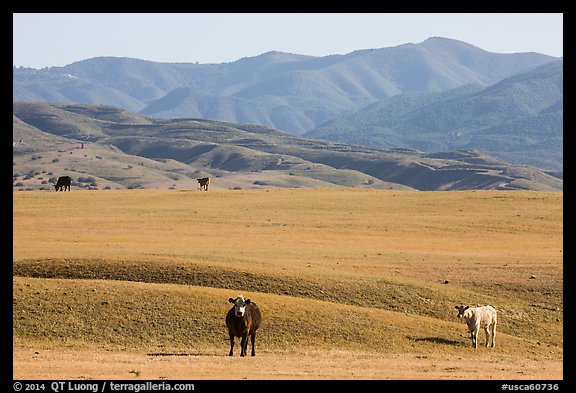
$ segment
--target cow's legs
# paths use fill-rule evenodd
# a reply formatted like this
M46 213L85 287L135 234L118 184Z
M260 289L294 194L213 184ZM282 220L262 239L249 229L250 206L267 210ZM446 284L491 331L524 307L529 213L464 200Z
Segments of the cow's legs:
M479 329L476 329L472 332L471 333L472 343L474 348L477 348L477 340Z
M252 333L250 337L251 337L251 343L252 347L251 356L255 356L255 339L256 333Z
M229 356L233 356L234 339L234 335L233 334L229 334L230 342L230 349Z
M495 343L496 329L496 322L494 322L491 327L492 332L491 345L493 347L495 347Z
M241 340L241 355L242 357L246 356L246 353L248 341L248 334L246 333L244 333Z
M489 345L490 339L490 335L489 326L487 326L483 329L485 330L486 342L485 346L488 347Z

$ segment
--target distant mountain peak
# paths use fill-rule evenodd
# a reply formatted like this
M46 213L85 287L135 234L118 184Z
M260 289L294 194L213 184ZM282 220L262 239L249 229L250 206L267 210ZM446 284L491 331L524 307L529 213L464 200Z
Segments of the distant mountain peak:
M465 42L458 40L446 37L438 36L432 36L423 41L422 43L431 42L454 42L465 43Z
M425 47L432 47L439 48L437 47L448 48L452 48L456 47L467 48L481 52L488 52L488 51L466 42L460 40L444 37L437 36L433 36L425 40L419 44Z
M310 58L314 58L314 56L304 55L285 52L275 50L271 50L263 53L255 57L267 59L280 60L284 61L289 60L300 60Z

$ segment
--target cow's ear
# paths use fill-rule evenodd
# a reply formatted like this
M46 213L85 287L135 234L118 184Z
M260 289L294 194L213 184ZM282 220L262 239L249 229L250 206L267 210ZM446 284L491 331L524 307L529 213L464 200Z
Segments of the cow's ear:
M455 306L455 310L456 308L458 311L459 307L460 306Z
M470 306L467 306L463 309L466 310L470 308Z
M250 299L246 299L245 302L245 304L250 304L251 303Z
M234 303L234 299L233 298L229 298L228 300L230 303Z

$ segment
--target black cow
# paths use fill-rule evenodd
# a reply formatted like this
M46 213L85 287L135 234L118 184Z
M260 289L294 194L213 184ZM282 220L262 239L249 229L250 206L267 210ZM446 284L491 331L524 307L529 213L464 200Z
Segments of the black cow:
M55 185L55 190L58 191L66 191L67 188L70 192L71 180L70 176L63 176L58 178L57 182Z
M255 339L256 333L261 321L261 315L258 306L249 299L245 300L242 295L238 295L237 299L229 298L229 302L235 304L228 312L226 316L226 323L228 330L230 341L230 349L229 356L233 356L234 338L236 337L241 338L241 357L246 356L248 341L248 336L250 336L252 347L251 356L255 356Z
M208 190L208 186L210 182L210 178L208 177L204 177L206 178L201 178L197 179L197 180L199 184L199 187L202 191L202 189L206 191Z

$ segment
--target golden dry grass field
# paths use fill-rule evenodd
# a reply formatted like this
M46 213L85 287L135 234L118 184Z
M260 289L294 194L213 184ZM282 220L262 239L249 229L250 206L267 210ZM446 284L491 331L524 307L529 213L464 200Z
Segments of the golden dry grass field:
M563 378L563 194L521 191L424 192L389 190L331 189L272 189L264 190L118 190L57 192L45 191L13 193L13 245L14 379L49 379L559 379ZM258 304L264 317L256 342L256 358L227 357L229 346L224 317L230 306L227 299L241 293ZM474 351L464 322L456 319L455 304L491 304L499 311L496 347L485 349L483 332Z

